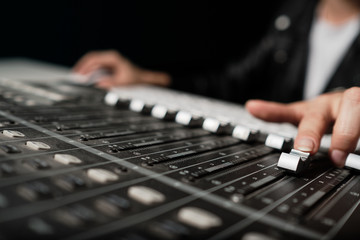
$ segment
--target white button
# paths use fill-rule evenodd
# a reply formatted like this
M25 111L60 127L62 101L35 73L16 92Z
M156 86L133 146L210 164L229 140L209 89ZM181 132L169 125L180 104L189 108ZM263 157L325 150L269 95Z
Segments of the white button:
M179 111L176 115L175 121L180 124L185 125L189 125L192 118L192 116L189 112L183 111Z
M145 106L145 104L142 100L138 100L136 99L131 101L129 106L130 110L134 111L135 112L141 112Z
M214 214L199 208L193 207L186 207L184 208L183 208L179 211L177 216L179 221L180 221L186 224L199 229L204 230L214 227L220 226L222 224L222 220L217 216Z
M119 178L120 177L116 174L108 170L96 168L92 169L89 169L87 172L87 176L92 180L101 183L106 183L118 180Z
M284 153L281 153L280 157L277 164L278 167L288 170L296 172L295 171L297 170L300 160L301 162L300 156L290 154L286 153L282 152Z
M133 199L145 205L150 205L163 202L164 200L165 202L165 196L161 193L151 188L150 188L143 186L133 186L128 189L128 195Z
M267 146L272 148L281 150L285 141L285 137L274 134L269 134L266 139L265 144Z
M68 154L55 154L54 156L54 160L62 164L68 165L71 164L79 164L83 162L78 158L72 155Z
M105 96L105 100L106 104L107 104L111 106L115 106L118 100L119 100L119 96L118 98L117 94L110 92Z
M352 153L350 153L346 159L345 163L345 167L351 168L356 170L360 170L360 156Z
M235 138L240 139L244 141L251 141L255 139L259 133L259 130L252 129L244 126L238 125L233 129L232 134L232 136Z
M20 137L24 137L26 136L22 133L18 131L8 130L4 130L2 131L3 135L4 135L8 137L13 137L11 138Z
M219 120L211 118L206 118L204 122L202 127L206 130L211 132L216 133L221 124Z
M42 142L31 141L27 141L26 144L26 146L33 150L46 150L50 149L50 146Z
M276 239L264 234L256 232L249 232L245 234L244 234L242 238L240 239L243 240L276 240Z
M167 111L168 111L167 108L161 105L155 105L152 110L151 113L152 116L156 118L161 119L165 118Z

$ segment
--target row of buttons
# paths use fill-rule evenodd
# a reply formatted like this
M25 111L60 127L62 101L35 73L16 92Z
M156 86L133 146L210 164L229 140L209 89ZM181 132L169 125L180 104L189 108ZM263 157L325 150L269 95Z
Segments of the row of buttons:
M25 145L30 149L33 150L49 150L51 147L47 144L42 142L36 141L26 141ZM11 130L3 130L2 133L5 136L11 138L24 138L25 136L25 134L19 131ZM22 152L15 146L10 144L2 144L0 147L4 152L9 153L18 153Z
M196 115L196 111L180 110L172 105L172 107L156 104L157 100L151 104L141 98L141 94L137 95L145 89L138 89L134 88L128 93L123 94L121 99L119 93L120 92L109 92L105 98L105 102L109 105L116 106L129 107L130 110L137 112L141 112L145 114L151 114L153 117L161 119L170 119L182 125L190 126L194 124L201 127L209 132L223 134L229 134L233 137L245 141L261 140L263 133L260 133L260 130L266 130L263 132L267 132L264 144L269 147L283 151L283 157L279 159L279 167L293 173L299 173L303 170L306 169L308 164L302 164L301 158L295 154L296 159L294 158L291 162L291 166L284 165L283 162L289 161L288 158L293 156L293 154L287 154L287 152L296 152L302 155L306 154L296 150L292 149L293 141L292 137L287 137L271 133L272 131L268 131L265 129L256 129L240 124L235 124L227 120L222 120L222 115L215 117L200 114ZM347 158L344 167L360 171L360 156L352 153ZM212 109L210 101L203 100L208 109ZM159 92L159 97L162 97L161 92ZM157 89L151 90L157 92ZM312 161L309 158L307 162ZM179 108L179 104L175 104ZM283 160L285 156L287 159ZM239 112L241 112L239 106ZM216 112L216 109L212 110Z

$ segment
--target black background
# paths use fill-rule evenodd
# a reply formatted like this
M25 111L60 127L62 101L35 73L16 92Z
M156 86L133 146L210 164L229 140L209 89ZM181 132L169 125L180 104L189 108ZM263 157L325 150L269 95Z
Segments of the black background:
M240 1L236 2L218 1L177 1L172 0L164 1L142 1L138 0L130 1L84 1L5 1L1 2L0 27L0 58L17 57L26 57L68 66L72 66L82 55L91 50L115 49L142 67L161 70L177 70L182 71L216 67L233 58L244 54L251 46L255 44L271 22L274 12L282 1Z

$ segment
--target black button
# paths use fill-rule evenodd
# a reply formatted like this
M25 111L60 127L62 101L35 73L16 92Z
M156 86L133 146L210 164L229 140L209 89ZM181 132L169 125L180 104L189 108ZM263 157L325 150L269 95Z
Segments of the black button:
M24 164L34 169L40 170L49 168L50 166L46 160L41 160L43 159L34 158L36 159L32 159L24 161Z
M86 182L81 178L77 176L73 175L67 175L65 176L60 178L56 180L56 184L63 189L67 190L68 191L73 191L76 189L87 186L86 185Z
M4 152L9 153L20 153L21 151L15 146L8 144L2 144L4 145L0 145L0 147Z
M13 166L9 165L11 164L6 163L2 163L1 165L0 163L0 172L7 175L12 174L14 173L14 169Z

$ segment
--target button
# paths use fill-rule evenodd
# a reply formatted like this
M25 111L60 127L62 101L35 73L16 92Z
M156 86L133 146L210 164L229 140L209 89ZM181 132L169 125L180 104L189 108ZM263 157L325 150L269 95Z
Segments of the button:
M54 160L60 163L65 165L74 164L79 164L83 162L78 158L72 155L68 154L55 154L54 156Z
M27 141L25 145L29 148L33 150L46 150L50 149L50 146L42 142L31 141Z
M202 117L192 115L191 113L184 111L180 111L176 114L175 121L175 122L186 126L192 126L190 127L200 126L202 125L204 120L203 119Z
M129 109L135 112L139 112L146 114L150 114L153 107L152 105L147 104L143 101L138 99L132 99L129 105Z
M129 107L129 109L135 112L139 112L143 111L143 110L145 107L145 103L141 100L140 100L135 99L131 101Z
M279 135L273 134L269 134L266 139L265 141L265 145L269 147L283 151L289 151L291 148L293 144L293 140L291 138L287 138Z
M360 168L360 156L352 153L350 153L347 157L345 163L345 167L348 168L356 170L358 170L359 172Z
M46 198L51 196L51 191L49 187L45 184L41 182L37 181L29 183L27 183L18 187L17 189L17 193L24 198L30 201L34 201L40 198Z
M151 115L156 118L160 119L169 120L173 120L175 118L176 112L177 111L172 111L167 109L165 106L160 105L156 105L152 108L151 113Z
M208 131L215 133L217 132L220 127L221 124L220 121L217 120L212 118L206 118L203 124L203 128Z
M280 157L277 164L278 167L290 172L297 174L307 168L310 162L310 158L309 157L310 153L302 152L298 150L292 149L290 153L281 153Z
M9 205L9 201L5 196L0 193L0 208L5 208Z
M163 202L165 201L165 195L151 188L143 186L133 186L128 189L128 195L133 199L145 205L150 205Z
M95 207L100 211L106 215L113 217L115 217L119 215L122 211L122 210L126 210L130 208L130 202L126 199L115 194L110 194L112 195L105 196L100 198L95 201Z
M0 145L0 147L4 152L9 153L20 153L21 151L15 146L8 144L2 144L4 145Z
M227 130L231 128L230 124L222 122L216 119L212 118L206 118L204 122L203 123L202 128L213 133L222 134L227 132Z
M24 137L26 136L22 133L18 131L8 130L4 130L3 129L2 134L8 137L15 138Z
M191 239L190 235L190 231L187 227L180 223L170 220L166 219L164 220L158 221L148 224L148 229L150 233L151 234L157 239L167 239L171 240L178 239L184 239L187 237Z
M70 227L77 227L82 226L87 223L95 222L96 220L96 214L90 209L89 208L79 204L78 204L71 206L64 209L60 209L55 212L55 216L58 221Z
M254 232L249 232L245 234L244 234L242 238L240 239L243 240L275 240L279 238L274 238L269 236L262 233Z
M87 176L92 180L96 182L105 184L106 183L118 180L119 178L120 177L116 174L108 170L97 168L93 168L95 169L89 169L87 172Z
M257 130L251 129L247 127L238 125L233 129L232 134L232 136L235 138L245 141L252 141L258 138L260 132Z
M195 207L185 207L179 210L177 217L179 221L186 224L191 226L202 230L206 230L213 227L217 227L222 225L222 220L216 215L205 210Z
M49 235L54 233L54 230L52 226L47 223L47 222L39 218L33 218L35 217L28 219L28 223L27 225L30 230L31 230L36 234L44 236L45 235Z
M0 172L5 175L9 175L14 173L15 171L13 166L7 163L1 163L0 166Z
M46 169L50 167L50 166L46 160L35 158L36 159L32 159L24 161L23 162L24 165L29 167L33 169L41 170L42 169Z
M119 97L118 98L117 94L110 92L106 94L105 99L104 99L106 104L111 106L115 106L118 101Z
M56 185L65 190L69 191L73 191L76 189L87 186L86 185L86 182L81 178L77 176L73 175L66 175L55 180Z

